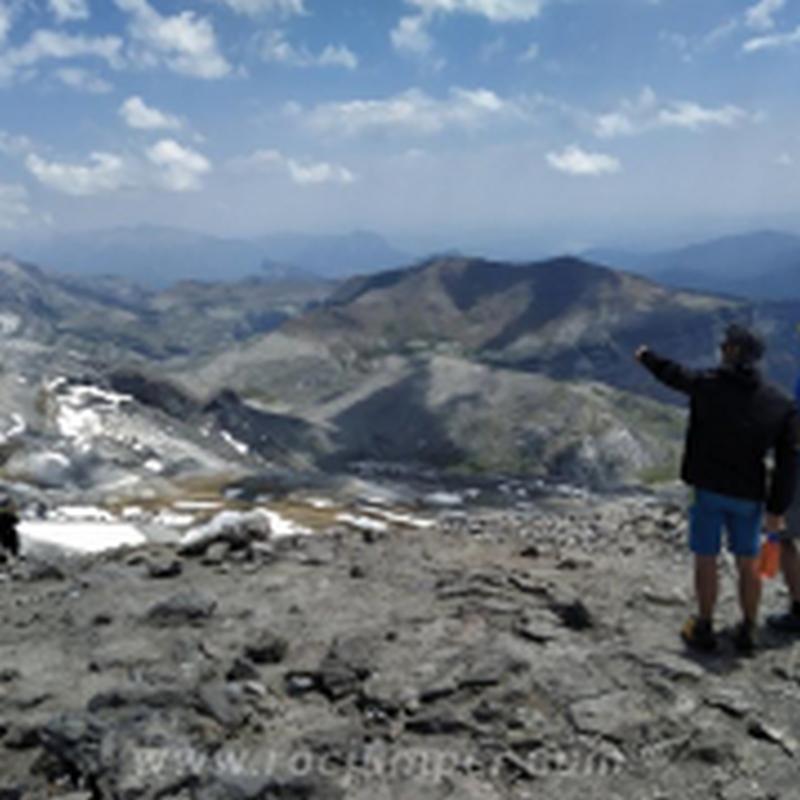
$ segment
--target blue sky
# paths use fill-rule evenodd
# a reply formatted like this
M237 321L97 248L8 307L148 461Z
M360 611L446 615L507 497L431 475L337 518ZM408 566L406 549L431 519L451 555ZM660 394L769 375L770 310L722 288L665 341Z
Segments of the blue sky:
M455 245L484 240L534 242L552 248L656 240L769 226L791 229L800 204L800 106L797 102L800 59L800 2L794 0L186 0L0 0L0 239L24 234L147 223L174 225L225 235L247 235L286 230L334 232L361 228Z

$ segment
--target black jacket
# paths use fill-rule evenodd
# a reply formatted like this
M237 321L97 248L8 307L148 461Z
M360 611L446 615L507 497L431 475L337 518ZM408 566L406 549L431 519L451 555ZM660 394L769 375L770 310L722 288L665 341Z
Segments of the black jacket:
M733 497L766 502L767 511L777 515L784 514L791 502L796 482L798 465L798 415L794 402L777 388L763 381L758 371L753 368L723 366L696 372L646 349L641 362L665 385L690 395L690 416L680 477L689 485ZM767 487L765 457L770 450L774 452L774 471Z

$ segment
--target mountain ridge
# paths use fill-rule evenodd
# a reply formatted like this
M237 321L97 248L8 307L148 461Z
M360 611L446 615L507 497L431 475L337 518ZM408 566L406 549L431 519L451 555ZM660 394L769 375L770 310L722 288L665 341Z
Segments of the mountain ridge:
M586 254L610 265L636 271L667 285L761 300L779 300L789 297L800 298L800 236L775 230L762 230L749 233L724 236L674 249L651 253L637 253L629 251L602 250L590 251Z

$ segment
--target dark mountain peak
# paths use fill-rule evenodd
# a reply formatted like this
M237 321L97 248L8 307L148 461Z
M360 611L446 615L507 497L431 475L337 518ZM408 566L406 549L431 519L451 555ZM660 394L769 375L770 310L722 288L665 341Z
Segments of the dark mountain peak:
M559 295L581 295L587 290L604 283L618 283L621 279L620 274L609 268L597 265L573 256L566 255L540 262L520 263L504 262L453 254L432 256L414 265L371 275L357 277L346 281L330 299L329 304L339 306L351 304L372 293L393 290L404 295L424 294L429 302L438 288L442 289L460 311L468 310L481 300L507 291L517 286L526 287L524 291L534 291ZM646 284L645 279L634 279Z

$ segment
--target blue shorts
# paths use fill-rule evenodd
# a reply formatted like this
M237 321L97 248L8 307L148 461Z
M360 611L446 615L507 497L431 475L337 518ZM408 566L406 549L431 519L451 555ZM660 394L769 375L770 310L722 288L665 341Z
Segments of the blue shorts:
M741 557L756 557L760 551L763 503L731 497L704 490L696 490L694 502L690 510L690 526L689 542L692 552L701 556L716 556L720 552L723 528L728 532L728 549L735 555Z

